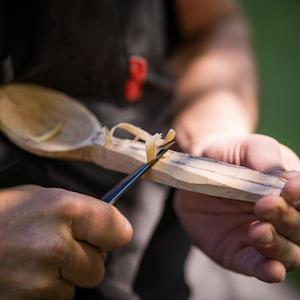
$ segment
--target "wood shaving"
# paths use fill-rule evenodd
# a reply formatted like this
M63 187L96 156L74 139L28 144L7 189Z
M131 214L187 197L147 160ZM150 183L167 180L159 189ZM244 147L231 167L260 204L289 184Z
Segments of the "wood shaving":
M117 129L122 129L128 132L134 136L134 140L140 140L145 142L147 162L153 160L156 156L159 148L165 144L175 139L176 133L174 129L170 129L164 139L162 138L162 134L157 133L153 135L150 134L146 131L138 127L128 123L120 123L115 126L109 131L105 127L104 133L105 139L105 143L106 147L113 147L113 140L114 134Z

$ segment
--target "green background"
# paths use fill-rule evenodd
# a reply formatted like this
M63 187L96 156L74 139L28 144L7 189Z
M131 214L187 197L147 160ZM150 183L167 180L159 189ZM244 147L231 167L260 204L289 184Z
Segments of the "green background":
M258 132L270 135L292 148L299 156L300 152L300 137L299 133L300 127L300 0L239 0L252 30L253 42L257 58L260 80L260 120ZM290 274L289 278L295 282L300 288L300 270Z

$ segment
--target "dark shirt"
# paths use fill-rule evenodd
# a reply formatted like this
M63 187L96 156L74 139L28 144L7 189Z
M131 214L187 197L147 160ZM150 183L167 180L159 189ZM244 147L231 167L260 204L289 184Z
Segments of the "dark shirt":
M9 0L6 4L5 38L8 52L11 56L15 76L14 81L40 84L57 89L75 97L88 107L106 127L111 127L119 122L129 122L153 132L163 131L167 126L167 113L172 95L172 79L167 69L167 58L176 39L174 27L168 20L174 19L170 6L172 1L146 0L92 0L88 1L80 0L71 1L61 0L31 0L25 1ZM166 201L168 190L161 186L143 181L120 201L119 208L132 222L135 234L131 243L125 247L110 254L106 267L107 273L103 282L98 288L88 290L78 289L76 299L174 299L185 299L189 293L184 280L184 262L190 246L173 212L171 199ZM52 187L59 187L99 197L123 176L94 166L75 162L56 161L35 157L13 146L5 137L0 137L0 186L7 187L22 184L35 184ZM134 103L129 103L124 95L124 84L128 78L128 61L133 54L144 57L148 63L148 72L141 99ZM172 32L172 38L168 40L168 33Z

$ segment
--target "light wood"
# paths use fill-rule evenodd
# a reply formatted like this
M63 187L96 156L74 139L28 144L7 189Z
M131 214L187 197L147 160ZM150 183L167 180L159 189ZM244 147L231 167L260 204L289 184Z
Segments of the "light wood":
M58 159L68 159L92 162L102 167L125 173L129 173L146 161L145 148L143 143L130 140L122 140L114 138L112 148L105 146L104 139L104 130L94 115L78 102L62 93L49 89L33 85L12 84L1 88L0 93L0 124L2 130L10 140L23 149L40 156ZM285 183L284 179L268 175L246 168L217 161L192 156L182 153L169 150L164 156L146 175L147 179L177 188L220 197L253 202L264 195L280 193ZM43 141L33 138L52 131L53 136Z

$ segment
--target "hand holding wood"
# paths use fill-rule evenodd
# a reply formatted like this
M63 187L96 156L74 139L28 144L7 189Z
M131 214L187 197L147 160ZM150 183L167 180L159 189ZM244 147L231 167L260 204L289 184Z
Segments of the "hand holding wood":
M197 194L183 191L178 191L175 196L175 205L177 214L193 243L219 264L231 270L247 275L256 277L264 281L271 282L283 281L286 271L300 267L300 207L299 203L300 197L300 173L294 171L282 174L288 181L283 190L281 195L269 195L261 198L255 204L232 201L226 199ZM204 151L205 155L217 159L224 158L227 162L238 163L263 171L279 168L294 169L300 170L299 160L295 154L269 137L258 135L249 135L244 137L219 140L212 144Z

